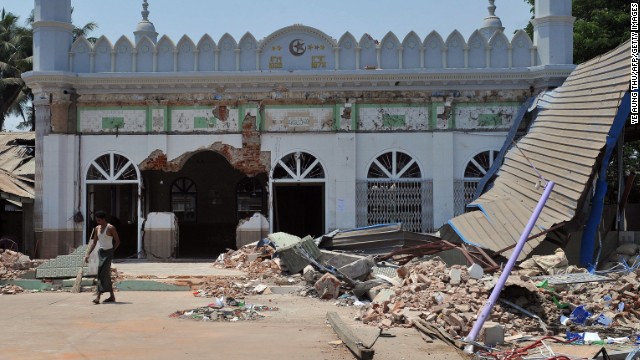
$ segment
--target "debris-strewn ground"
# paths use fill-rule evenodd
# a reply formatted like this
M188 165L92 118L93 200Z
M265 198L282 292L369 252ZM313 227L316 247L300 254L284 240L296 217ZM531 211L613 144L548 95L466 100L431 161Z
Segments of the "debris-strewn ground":
M18 278L28 271L35 268L41 264L42 264L43 260L32 260L28 256L21 253L10 250L0 250L0 279L14 279Z
M531 280L533 276L539 275L586 272L586 270L572 266L568 266L563 252L559 250L556 254L533 259L511 274L488 320L501 325L505 328L505 336L532 335L565 335L569 332L598 332L601 338L627 336L632 336L640 331L640 269L634 268L607 274L613 281L550 286L542 282ZM415 259L398 269L396 278L372 288L360 298L362 307L360 318L364 323L384 328L401 326L412 327L412 318L417 317L441 329L454 339L460 339L467 335L488 299L500 276L500 272L471 276L466 266L454 265L450 267L439 258L431 259ZM312 278L301 278L299 274L290 275L282 272L279 267L279 259L271 259L273 249L266 247L245 246L237 251L230 251L217 261L213 266L245 270L249 276L244 279L218 279L201 287L199 294L210 296L239 296L260 293L260 284L295 282L314 284L323 275L320 271ZM349 297L351 288L342 282L340 293L330 296L341 304L352 304L354 297ZM562 317L571 318L572 311L580 305L592 315L580 324ZM319 297L314 287L308 286L302 294Z

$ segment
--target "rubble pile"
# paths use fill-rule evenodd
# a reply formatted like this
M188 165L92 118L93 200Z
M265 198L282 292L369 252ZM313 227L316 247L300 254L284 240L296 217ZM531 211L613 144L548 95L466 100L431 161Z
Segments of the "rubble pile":
M306 281L308 290L303 293L327 300L338 299L338 305L358 304L361 309L359 319L364 323L384 328L417 326L416 321L433 325L454 339L460 339L468 334L498 281L501 272L486 274L477 263L469 267L458 265L449 266L438 258L416 258L397 269L395 277L374 273L367 259L356 256L349 265L340 264L340 272L324 261L329 257L319 256L316 264L305 266L301 273L286 277L284 270L293 265L299 267L300 256L294 257L290 251L285 257L271 259L273 255L284 255L287 248L257 247L252 244L224 254L213 266L238 269L249 273L246 278L214 279L193 294L197 296L219 297L224 296L240 297L250 294L259 294L269 288L262 283L267 281L281 285ZM640 268L627 265L624 272L607 272L610 281L595 282L591 280L563 285L551 285L546 281L535 280L536 276L580 275L587 270L570 265L562 249L558 249L553 255L535 256L520 264L519 269L511 273L487 320L489 324L500 324L506 336L533 335L554 335L590 331L612 337L627 336L640 331L640 280ZM628 259L634 260L630 252L639 250L628 248ZM363 268L365 276L360 278Z
M27 255L7 249L8 250L0 250L0 279L14 279L18 278L28 271L37 267L44 261L40 260L31 260Z
M18 294L24 292L24 289L19 286L15 285L0 285L0 295L11 295Z
M255 244L250 244L242 247L238 250L230 250L226 253L221 255L219 259L213 264L214 267L221 268L241 270L248 274L248 277L253 279L270 277L276 275L280 275L281 271L278 259L270 259L275 251L271 246L263 246L257 249Z
M500 296L501 300L494 307L488 320L504 326L506 335L514 336L519 334L538 335L551 335L579 330L584 327L595 328L602 334L615 335L626 332L631 334L640 330L640 312L634 309L640 308L639 284L638 273L631 273L623 276L612 274L614 281L601 283L593 282L552 287L533 282L526 273L531 269L511 274ZM471 277L466 267L454 265L450 268L438 259L410 263L398 269L399 285L371 289L375 296L370 306L363 308L360 318L363 322L385 328L395 326L411 326L411 321L406 315L410 311L417 311L422 319L443 329L456 340L468 334L501 274L497 273L479 278ZM592 315L581 323L571 322L572 311L580 305ZM537 320L526 314L522 309L541 318ZM561 316L570 319L561 324Z
M610 254L607 260L608 260L603 266L604 269L611 269L615 268L620 267L621 264L626 264L630 267L636 267L636 268L640 266L640 244L630 243L624 243L617 247L615 251Z

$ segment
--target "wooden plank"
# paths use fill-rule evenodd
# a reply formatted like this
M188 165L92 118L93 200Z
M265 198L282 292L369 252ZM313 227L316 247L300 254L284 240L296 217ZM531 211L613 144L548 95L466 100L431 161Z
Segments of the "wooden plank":
M568 221L567 216L575 212L576 202L564 196L556 197L552 200L551 199L547 201L547 205L550 217L564 221ZM522 185L523 181L519 180L516 174L509 172L505 177L503 181L504 185L512 191L521 195L522 201L526 200L533 203L537 203L539 200L540 194L530 189L529 187ZM559 194L556 190L554 186L554 193Z
M564 174L562 176L549 171L555 169L543 164L535 163L538 170L547 179L552 179L557 183L555 191L565 196L569 199L577 200L581 196L581 191L576 190L590 178L587 175L578 177L585 180L585 182L581 182ZM505 164L505 171L517 176L531 184L532 187L537 181L537 175L527 169L531 169L530 165L524 159L521 161L510 161L509 164ZM521 174L526 174L530 177L518 176Z
M586 159L582 162L574 162L566 158L552 157L541 151L527 151L525 153L527 157L539 170L543 169L550 174L555 174L568 172L569 175L578 174L578 176L587 180L591 175L595 159ZM524 157L518 152L514 152L514 155L507 154L508 158L528 166L530 165ZM558 172L554 172L554 169L558 169ZM524 151L524 148L520 148ZM574 179L572 176L570 179Z
M579 109L565 105L561 106L554 106L543 110L536 120L543 118L557 117L564 118L572 118L583 123L590 123L590 119L597 119L601 118L606 119L608 124L612 124L613 120L618 108L617 106L605 107L600 106L586 109Z
M530 154L532 155L531 159L538 159L542 157L546 158L550 162L556 165L564 163L575 164L582 164L585 170L588 168L586 164L593 162L592 158L578 156L554 150L553 148L546 148L534 146L530 146L521 142L520 147L526 154ZM594 151L594 159L598 153ZM582 174L587 176L591 176L591 172L588 174Z
M620 100L621 96L621 92L618 90L603 89L607 91L599 95L599 102L594 103L591 99L586 99L583 97L572 97L568 94L564 94L561 96L556 97L554 93L549 93L545 95L545 100L541 100L540 102L546 104L554 104L550 106L565 104L587 104L590 106L597 106L601 104L609 104L609 102L613 102L614 104L618 104Z
M600 152L605 145L606 135L601 135L600 141L594 141L591 139L587 140L583 139L575 139L550 133L544 133L539 131L537 132L531 132L523 138L528 140L551 143L555 146L564 144L568 147L593 151ZM589 155L589 152L585 152L585 155Z
M580 85L584 87L596 87L600 82L619 77L629 77L629 59L628 55L626 61L618 61L609 65L595 68L591 71L571 76L563 83L562 87L572 87Z
M550 129L555 132L555 130L565 131L569 131L573 132L574 136L579 136L579 134L583 133L585 134L584 139L589 137L586 135L608 134L610 130L611 126L597 125L590 126L592 125L577 124L569 126L564 126L563 124L559 124L551 122L534 122L531 128L536 127L541 128Z
M622 93L626 92L629 86L629 82L623 82L622 80L618 82L607 86L598 87L594 88L586 88L563 91L558 88L555 89L555 93L556 97L571 97L576 98L578 97L584 100L599 101L599 95L617 91Z
M630 79L630 75L626 77L619 77L603 80L598 82L583 84L577 84L573 86L563 86L556 89L556 92L561 94L563 93L577 91L579 90L596 89L604 87L616 87L626 84L628 88Z
M627 61L630 54L630 42L622 44L616 48L604 54L595 57L577 66L573 73L577 76L581 75L594 69L598 69L602 67L606 67L618 62L623 61Z
M568 145L541 140L533 137L519 139L518 145L521 149L533 152L542 153L543 152L551 157L558 158L566 158L576 162L583 162L584 160L597 157L600 151L592 149L587 149L580 147Z
M343 342L353 353L357 358L364 360L372 360L374 355L374 350L364 347L362 342L340 318L336 312L327 312L327 319L338 336Z

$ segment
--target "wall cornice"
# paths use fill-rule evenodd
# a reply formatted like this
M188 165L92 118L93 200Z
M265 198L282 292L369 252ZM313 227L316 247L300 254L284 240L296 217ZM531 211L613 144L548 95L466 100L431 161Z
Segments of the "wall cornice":
M573 69L573 65L567 66L541 66L529 68L507 69L470 69L430 71L377 70L365 71L350 71L329 73L325 71L316 73L304 72L274 73L221 72L197 73L134 73L118 74L110 73L88 74L77 74L61 72L29 72L22 75L25 81L31 88L73 88L79 93L154 93L217 92L233 93L270 91L274 89L287 89L287 91L307 91L311 90L334 91L357 90L363 91L416 90L441 90L452 89L456 90L528 88L530 86L543 86L548 83L552 86L560 85Z

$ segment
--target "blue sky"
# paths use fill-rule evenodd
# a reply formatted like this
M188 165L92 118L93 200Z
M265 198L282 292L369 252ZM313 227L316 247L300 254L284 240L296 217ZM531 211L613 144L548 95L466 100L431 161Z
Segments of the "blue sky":
M400 0L392 1L370 0L327 0L321 1L299 0L235 0L231 1L201 0L172 1L168 0L148 0L151 20L160 36L165 34L177 42L185 33L197 42L206 32L217 42L224 33L229 33L238 41L247 32L251 32L256 39L260 40L282 27L298 24L314 27L338 40L347 30L358 39L366 32L380 41L390 30L401 40L411 31L415 31L422 39L436 29L444 38L456 28L466 38L482 24L482 20L488 15L488 0ZM72 0L74 24L80 26L91 21L96 22L99 27L92 35L97 36L104 35L114 42L123 34L133 39L133 32L141 18L142 0ZM524 0L495 0L496 14L501 18L506 34L510 38L515 30L525 28L530 18L530 9ZM2 0L0 6L26 20L33 6L34 0ZM10 130L17 119L11 119L5 126Z

